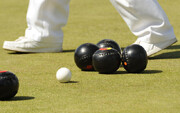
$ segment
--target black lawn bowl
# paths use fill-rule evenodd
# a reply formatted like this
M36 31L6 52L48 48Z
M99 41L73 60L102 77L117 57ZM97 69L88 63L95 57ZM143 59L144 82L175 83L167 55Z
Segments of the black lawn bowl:
M101 74L111 74L115 72L119 69L121 62L121 60L120 55L118 51L112 48L102 48L98 50L94 53L93 58L93 65L96 71L97 71Z
M117 42L113 41L115 40L108 39L104 39L100 41L97 43L97 46L100 48L108 48L108 47L116 49L121 55L121 49Z
M132 45L131 45L125 48L122 53L122 62L123 66L127 72L132 73L139 73L145 70L146 66L147 66L148 60L147 54L143 47L139 45L135 44L134 44Z
M5 71L0 71L0 100L8 100L15 96L17 94L19 87L19 81L15 74L11 73L13 72Z
M77 66L78 67L83 71L93 71L94 69L92 63L92 55L95 54L93 53L99 49L95 44L90 43L86 43L81 45L75 50L74 59Z

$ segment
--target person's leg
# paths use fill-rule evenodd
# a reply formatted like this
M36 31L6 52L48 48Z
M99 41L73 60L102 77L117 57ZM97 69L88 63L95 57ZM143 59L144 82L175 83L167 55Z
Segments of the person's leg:
M71 0L30 0L27 15L27 21L28 27L25 32L25 36L20 38L15 41L5 41L3 47L4 49L22 52L58 52L62 51L63 35L62 27L66 25L68 17L69 11L69 1Z
M175 37L173 29L165 13L158 3L157 0L111 0L111 2L125 21L133 34L138 37L137 41L134 43L142 45L146 51L148 56L149 56L169 46L177 41Z

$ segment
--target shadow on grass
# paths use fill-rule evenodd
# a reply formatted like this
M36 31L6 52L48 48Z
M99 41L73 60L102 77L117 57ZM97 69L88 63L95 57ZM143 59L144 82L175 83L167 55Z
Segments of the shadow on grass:
M72 49L70 50L63 50L64 53L70 52L74 52L75 50L76 49Z
M149 58L149 60L162 59L179 59L180 57L180 51L175 51L173 52L163 53L159 55L152 57Z
M9 100L2 100L5 101L22 101L35 99L35 97L27 96L16 96L11 99Z
M158 73L162 73L164 71L158 70L146 70L141 73L137 73L140 74L153 74Z
M74 83L72 84L79 83L79 81L70 81L68 82L63 83L66 84L71 84Z
M118 71L113 74L149 74L162 73L164 71L158 70L146 70L140 73L129 73L125 71Z
M7 54L17 55L28 54L37 54L39 53L31 52L18 52L12 51ZM64 53L74 52L75 50L76 49L72 49L70 50L63 50L63 54ZM54 52L57 53L59 52ZM60 51L59 53L61 53Z
M12 51L7 54L13 55L17 55L28 54L35 54L37 53L33 53L21 52L14 52Z
M167 48L165 49L180 49L180 45L173 45Z
M126 71L117 71L113 74L130 74Z
M180 51L176 50L178 51L169 52L160 54L161 55L157 55L149 58L150 60L161 59L176 59L180 58ZM180 49L180 45L173 45L167 48L165 49Z

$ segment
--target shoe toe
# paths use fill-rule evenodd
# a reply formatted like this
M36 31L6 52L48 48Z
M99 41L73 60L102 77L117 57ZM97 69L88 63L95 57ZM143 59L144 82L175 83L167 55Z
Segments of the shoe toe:
M147 53L147 56L150 56L168 47L177 42L177 39L175 38L170 40L159 42L160 43L151 44L143 42L140 42L139 45L140 45L144 48Z

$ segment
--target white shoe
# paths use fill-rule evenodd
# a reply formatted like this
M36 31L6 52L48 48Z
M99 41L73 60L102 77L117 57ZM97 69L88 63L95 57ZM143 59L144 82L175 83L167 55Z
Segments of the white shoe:
M146 51L147 52L147 56L150 56L168 47L177 42L177 40L178 39L174 38L173 39L161 42L152 44L143 42L141 41L137 41L133 44L138 44L142 46Z
M49 53L54 52L62 52L62 44L60 43L51 43L39 42L29 39L28 39L24 37L20 37L20 38L14 41L4 41L3 48L3 49L17 52L21 52L36 53L40 53L45 52Z

